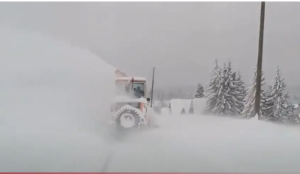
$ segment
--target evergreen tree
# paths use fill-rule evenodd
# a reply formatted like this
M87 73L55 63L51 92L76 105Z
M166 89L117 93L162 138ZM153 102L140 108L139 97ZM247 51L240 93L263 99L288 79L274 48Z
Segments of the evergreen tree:
M204 91L203 86L200 84L198 84L198 85L195 97L197 98L201 98L204 97L204 93L203 95Z
M254 77L253 75L251 86L248 88L246 98L245 96L244 107L243 112L241 113L243 117L247 118L251 118L255 116L255 101L256 89L256 85L257 71L255 68ZM260 113L262 116L262 112L261 111L263 106L268 106L263 104L264 102L265 104L265 94L263 90L261 90L261 102ZM265 79L262 74L261 82L261 86L265 85L264 84L264 81Z
M286 120L287 120L290 115L288 115L287 109L289 105L289 104L288 100L289 96L288 94L283 94L284 89L285 91L286 85L283 78L281 78L281 73L279 68L277 68L275 79L274 79L271 92L271 96L273 93L274 98L274 102L275 108L274 113L274 117L281 121Z
M222 115L234 116L239 115L241 114L243 107L243 102L245 94L243 83L244 85L244 83L241 78L241 74L237 76L235 72L232 72L231 62L229 62L227 68L225 63L224 67L221 84L221 88L219 91L219 95L217 103L215 110L218 110L219 114Z
M261 119L265 120L269 120L273 118L274 112L274 103L272 95L270 93L271 89L272 90L270 86L269 89L266 91L262 91L261 96Z
M219 92L221 85L220 86L221 80L221 69L219 68L217 60L215 62L215 66L213 70L212 76L211 77L211 81L210 79L209 84L207 89L205 92L205 97L207 98L206 105L206 111L210 113L211 113L215 112L213 111L216 106Z
M237 89L237 95L236 97L239 102L239 108L240 112L240 114L239 112L240 116L244 108L244 104L246 95L245 84L243 80L242 81L242 76L240 72L238 72L237 77L237 81L236 83L237 87L236 91Z
M281 73L279 68L277 66L277 69L276 74L269 92L268 91L267 99L272 101L273 103L273 114L269 114L268 117L268 119L272 119L271 120L283 122L289 120L292 115L292 114L289 109L291 108L289 106L291 105L288 100L289 96L288 94L284 94L284 91L286 87L286 85L283 78L281 77Z
M215 104L213 108L212 109L212 113L220 115L225 115L226 107L226 103L227 105L225 98L224 92L227 88L226 87L228 75L227 71L228 71L226 64L227 63L224 63L224 67L222 73L220 68L219 73L220 78L215 97Z

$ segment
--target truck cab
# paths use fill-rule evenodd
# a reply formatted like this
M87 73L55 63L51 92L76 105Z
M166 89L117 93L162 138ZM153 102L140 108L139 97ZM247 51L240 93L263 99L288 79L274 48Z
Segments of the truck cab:
M129 94L132 96L130 97L141 98L147 98L145 99L149 100L149 94L147 90L147 88L146 79L141 77L119 77L117 78L116 79L116 90L117 95L121 95L125 93L125 94Z

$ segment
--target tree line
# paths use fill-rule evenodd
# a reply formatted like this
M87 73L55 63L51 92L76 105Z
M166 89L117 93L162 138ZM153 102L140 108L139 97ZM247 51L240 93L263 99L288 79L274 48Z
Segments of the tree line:
M202 86L199 83L195 98L206 97L206 105L205 114L236 117L243 118L251 118L255 117L255 104L256 82L256 77L257 73L255 68L251 84L248 89L245 88L245 84L242 78L243 78L240 72L236 72L232 70L232 66L230 61L221 68L216 60L207 89L204 91ZM282 123L298 123L300 120L298 115L293 112L297 109L299 105L292 104L289 99L289 94L285 92L286 84L279 67L277 67L276 73L271 85L265 90L262 89L265 84L265 79L262 73L262 85L260 109L260 115L257 119Z

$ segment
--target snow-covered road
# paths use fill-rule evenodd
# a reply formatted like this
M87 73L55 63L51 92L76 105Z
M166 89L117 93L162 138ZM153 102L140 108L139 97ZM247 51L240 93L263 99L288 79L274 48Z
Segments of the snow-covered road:
M160 120L161 128L140 133L118 142L112 146L113 151L113 155L108 167L108 172L122 172L126 171L133 172L300 172L299 166L300 156L297 152L300 145L300 129L284 127L256 121L246 120L236 120L223 118L189 115L179 115L177 116L162 116Z
M70 129L62 130L53 130L46 127L41 132L16 132L12 130L8 132L1 132L3 138L0 146L1 150L0 167L1 171L10 171L67 172L100 172L108 154L112 149L112 154L111 159L107 167L107 172L300 172L299 166L300 156L298 152L300 144L300 130L297 128L285 127L256 121L246 120L236 120L223 118L191 115L173 115L171 116L161 116L159 121L160 128L145 131L132 134L121 140L115 141L111 138L107 136L108 134L104 128L97 130L82 130L75 128L71 131Z

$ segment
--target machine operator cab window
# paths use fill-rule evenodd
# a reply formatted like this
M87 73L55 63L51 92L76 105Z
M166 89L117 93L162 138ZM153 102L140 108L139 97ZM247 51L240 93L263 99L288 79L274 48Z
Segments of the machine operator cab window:
M134 82L133 84L133 88L135 97L139 98L144 97L145 97L145 83L139 82Z

